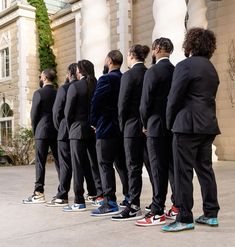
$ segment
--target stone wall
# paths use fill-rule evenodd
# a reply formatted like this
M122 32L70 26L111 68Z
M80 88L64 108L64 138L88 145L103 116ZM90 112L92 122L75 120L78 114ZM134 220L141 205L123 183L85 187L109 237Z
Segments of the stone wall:
M228 71L230 67L228 63L229 53L235 60L235 49L228 50L234 40L235 42L235 28L234 30L235 20L234 16L235 8L235 1L231 0L226 0L218 2L207 1L208 10L207 12L208 24L208 28L212 29L215 33L217 37L217 49L212 59L212 61L216 68L219 74L220 80L220 84L217 96L217 114L221 131L221 135L217 136L215 143L217 147L217 155L220 160L235 160L235 82L231 80Z

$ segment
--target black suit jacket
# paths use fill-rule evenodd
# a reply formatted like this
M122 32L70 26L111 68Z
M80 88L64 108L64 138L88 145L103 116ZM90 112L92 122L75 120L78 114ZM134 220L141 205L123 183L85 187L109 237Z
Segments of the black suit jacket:
M76 81L71 84L68 90L66 99L66 103L64 113L67 126L69 130L69 139L85 139L94 137L94 132L90 124L90 104L91 100L88 95L88 81L83 77L80 81ZM91 95L93 94L96 84L95 86L95 82L91 87Z
M216 114L216 108L215 99L219 83L219 79L216 71L213 65L207 58L198 56L193 56L180 62L176 67L173 78L172 87L170 91L167 107L167 127L177 133L200 134L219 134L220 132L217 121Z
M97 139L104 139L115 138L120 137L120 132L118 118L118 98L120 87L120 83L122 74L118 68L100 77L97 84L92 101L91 114L91 121L92 125L96 127L96 135Z
M169 59L163 59L149 69L147 71L145 74L140 107L140 113L144 128L147 129L147 136L152 137L157 137L164 136L168 134L166 127L166 114L167 98L170 90L174 68Z
M66 98L67 92L69 87L73 81L72 82L62 85L58 90L57 94L53 108L53 119L54 125L56 129L58 132L57 140L68 140L69 136L68 133L68 129L66 123L64 114L64 110L66 102Z
M31 116L31 121L33 132L36 140L37 139L56 139L57 137L57 132L55 128L54 128L52 112L53 105L56 97L56 90L55 90L53 85L47 85L40 89L39 89L34 93L32 101Z
M118 105L119 117L119 123L121 131L124 133L124 137L141 137L143 136L141 119L140 118L139 109L142 90L144 75L147 69L143 63L137 63L128 71L124 73L121 79L121 85L119 95Z

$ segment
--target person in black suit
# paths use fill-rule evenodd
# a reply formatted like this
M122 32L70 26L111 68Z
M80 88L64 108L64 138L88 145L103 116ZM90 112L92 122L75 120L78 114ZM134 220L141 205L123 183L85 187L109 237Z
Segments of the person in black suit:
M67 212L74 211L82 211L86 209L83 184L85 175L91 180L86 182L89 186L93 183L94 190L93 195L102 196L103 193L102 188L97 159L95 145L95 133L90 124L90 104L96 85L96 80L94 72L94 66L89 60L82 60L78 62L78 77L79 81L74 82L69 88L67 95L65 108L64 111L66 123L69 130L69 134L71 153L73 173L74 183L74 189L75 197L74 204L67 206L63 210ZM92 176L91 166L94 171ZM94 185L93 174L95 179L95 183ZM90 175L88 177L87 175L89 171ZM87 158L89 153L89 159Z
M193 28L187 32L183 46L187 58L179 63L177 65L174 73L172 85L168 99L166 116L168 129L173 131L173 149L175 170L176 192L176 197L179 202L179 213L174 223L163 228L164 231L178 231L194 229L194 222L192 210L193 204L193 186L192 182L193 176L193 169L195 169L201 188L203 203L203 210L204 214L197 219L196 222L213 226L218 226L217 214L219 210L219 206L217 198L217 189L215 177L212 166L212 144L217 134L220 134L216 116L216 107L215 100L219 82L218 74L209 59L211 58L216 46L216 38L212 31L201 28Z
M68 131L65 120L64 114L64 110L66 101L66 97L69 86L77 80L77 75L76 77L77 69L77 63L69 64L67 77L65 83L58 90L57 94L53 108L53 119L54 125L58 133L57 139L58 143L58 154L60 170L60 181L59 185L60 189L55 197L45 205L50 206L64 206L68 204L68 193L70 189L71 180L72 176L72 169L70 149L70 145L68 135Z
M142 214L140 206L140 198L142 186L142 173L143 161L144 141L145 141L139 112L139 108L142 90L144 75L147 69L144 62L149 53L150 50L148 46L143 46L138 44L132 46L129 50L127 57L128 63L130 70L124 73L121 79L121 84L118 103L119 121L120 128L124 135L124 142L126 161L128 171L129 185L129 200L125 209L118 215L111 218L114 220L130 220L142 217Z
M166 117L165 117L167 101L167 97L170 90L174 68L174 67L169 60L170 55L173 51L173 45L170 39L166 38L159 38L154 41L152 46L153 54L153 59L155 63L145 74L141 100L140 109L140 113L143 125L143 130L147 136L147 145L151 169L153 178L154 192L153 198L151 206L151 211L146 215L144 219L137 221L135 225L146 226L164 224L166 217L164 211L168 185L168 177L170 166L173 166L172 161L171 133L166 128Z
M114 162L118 172L123 186L123 194L128 197L128 179L127 170L125 162L125 154L123 144L123 139L119 128L118 115L118 98L120 87L120 83L122 74L120 70L123 61L123 57L120 51L116 50L112 50L108 54L105 60L104 72L105 74L99 78L92 101L91 110L91 124L96 130L96 136L97 140L96 145L97 154L101 175L102 184L104 196L104 204L96 210L92 211L91 216L98 216L109 215L118 213L119 209L116 200L116 191L115 172L113 166Z
M44 203L45 201L44 191L45 173L45 166L49 148L51 149L54 159L57 172L60 177L60 172L58 160L57 145L57 132L53 124L52 108L56 97L56 91L52 83L56 76L55 70L51 69L45 69L41 74L41 79L43 83L43 87L37 90L33 95L31 113L31 118L32 128L35 140L36 162L36 179L34 193L32 196L25 200L23 200L23 203Z

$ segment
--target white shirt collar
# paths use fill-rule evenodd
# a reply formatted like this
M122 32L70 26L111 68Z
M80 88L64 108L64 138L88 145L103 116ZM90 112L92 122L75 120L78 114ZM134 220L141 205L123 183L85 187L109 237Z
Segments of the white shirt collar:
M144 63L142 62L138 62L134 63L131 67L131 68L135 67L133 66L140 63Z
M169 57L163 57L159 59L156 61L156 64L162 60L167 59L169 60Z

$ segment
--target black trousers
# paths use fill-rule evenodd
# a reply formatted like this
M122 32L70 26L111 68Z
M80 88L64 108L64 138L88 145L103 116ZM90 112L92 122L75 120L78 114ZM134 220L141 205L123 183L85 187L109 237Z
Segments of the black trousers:
M81 204L85 203L84 194L84 186L83 188L84 181L84 177L85 177L87 185L87 189L89 194L95 196L96 194L96 190L91 170L91 168L87 152L87 141L85 140L81 140L71 139L70 142L71 157L72 163L74 188L74 192L75 196L74 203Z
M128 174L125 161L125 154L123 144L123 140L118 138L112 139L97 139L96 144L97 156L99 165L102 184L103 191L103 195L106 201L111 200L116 202L116 186L115 171L113 165L114 164L117 171L120 177L121 183L122 183L123 191L124 196L128 197Z
M60 189L56 197L62 199L68 200L68 195L70 188L72 176L72 165L71 160L70 145L70 141L68 140L59 140L58 143L58 154L60 170Z
M165 203L166 199L168 184L169 167L172 159L171 152L172 154L171 137L169 136L163 136L159 137L147 137L147 145L149 158L153 180L153 198L151 208L151 212L154 214L160 215L164 214Z
M58 178L60 177L60 172L58 159L57 144L57 140L55 139L35 139L35 151L36 157L35 161L36 171L36 179L34 192L35 191L43 193L44 192L45 178L45 167L49 149L50 148L52 152L52 154L54 158L56 170L57 170Z
M173 151L175 170L175 180L176 196L177 204L179 204L179 213L176 220L180 222L187 223L193 223L193 215L192 211L193 205L193 168L195 169L201 188L202 197L203 201L203 212L206 217L217 217L219 206L217 198L217 187L214 172L212 166L212 144L214 140L215 136L214 135L196 134L174 134L173 141Z
M143 161L146 168L147 172L149 176L150 182L152 187L152 191L154 194L154 190L153 179L151 169L150 163L148 155L147 144L147 140L148 139L144 138L143 156Z
M144 139L140 137L133 137L131 138L124 138L124 144L126 160L126 164L128 172L129 192L129 203L138 206L140 206L140 198L142 187L142 173L143 161L143 157Z

